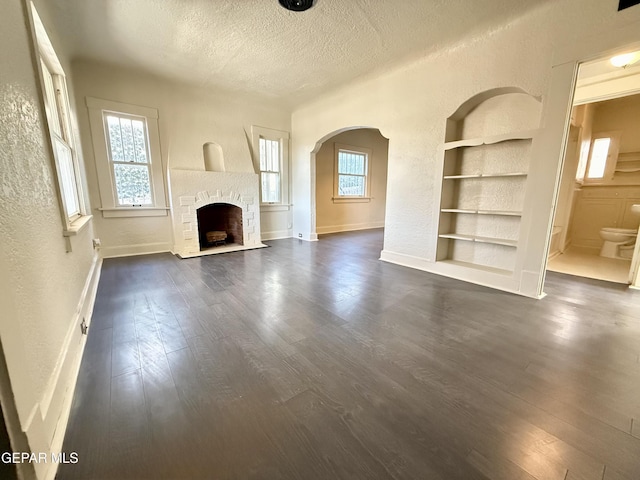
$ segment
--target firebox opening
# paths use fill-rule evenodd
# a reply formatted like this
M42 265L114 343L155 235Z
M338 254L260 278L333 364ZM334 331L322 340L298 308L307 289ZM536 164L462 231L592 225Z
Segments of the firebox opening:
M238 245L243 245L243 233L242 208L226 203L216 203L202 207L197 210L198 229L200 248L201 251L206 249L233 244Z

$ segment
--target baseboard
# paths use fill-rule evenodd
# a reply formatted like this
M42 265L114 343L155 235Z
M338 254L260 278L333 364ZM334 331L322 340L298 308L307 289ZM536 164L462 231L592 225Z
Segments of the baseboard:
M78 304L76 313L70 322L68 331L56 367L49 383L40 401L30 416L25 428L33 452L44 452L50 460L53 453L57 455L61 452L68 422L83 352L87 337L81 333L80 324L83 318L89 326L93 311L102 264L102 260L99 256L95 256ZM59 464L49 461L34 464L38 479L53 480Z
M166 242L160 242L156 243L150 243L142 244L106 247L100 247L100 254L102 258L107 258L122 257L140 255L152 254L168 252L172 250L173 244Z
M282 231L261 232L261 240L263 241L290 238L293 236L291 230L280 230Z
M383 228L385 224L384 220L379 222L373 222L353 224L338 225L328 226L316 227L317 234L324 234L344 232L348 231L369 230L367 229Z

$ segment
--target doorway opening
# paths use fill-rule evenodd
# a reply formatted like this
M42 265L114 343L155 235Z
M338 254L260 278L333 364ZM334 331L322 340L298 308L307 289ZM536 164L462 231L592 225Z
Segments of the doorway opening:
M318 142L312 154L312 163L315 173L312 183L314 190L313 199L315 216L315 233L319 235L351 231L383 228L385 224L388 154L388 141L377 128L353 127L334 132Z
M615 67L612 55L580 64L572 107L561 176L558 188L546 270L625 284L632 283L639 259L637 237L640 224L640 61ZM640 59L640 52L633 52L634 58Z

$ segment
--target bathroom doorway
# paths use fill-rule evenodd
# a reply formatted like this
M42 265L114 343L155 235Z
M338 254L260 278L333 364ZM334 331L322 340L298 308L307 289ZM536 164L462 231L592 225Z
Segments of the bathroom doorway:
M610 56L581 64L579 69L562 172L558 191L547 265L547 270L568 274L626 284L631 283L632 258L638 258L637 237L640 219L640 200L640 52L634 52L619 66L614 65Z

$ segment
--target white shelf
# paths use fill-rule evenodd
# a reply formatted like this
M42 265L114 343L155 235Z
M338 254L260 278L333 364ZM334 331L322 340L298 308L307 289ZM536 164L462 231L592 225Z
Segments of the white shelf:
M448 234L439 234L439 238L446 238L450 239L466 241L499 245L513 247L517 247L517 240L505 239L489 237L485 237L473 235L460 234L454 233Z
M452 209L445 208L441 209L441 213L454 213L471 214L488 215L511 216L522 216L522 212L518 211L511 211L489 210L485 210L463 209Z
M532 139L539 130L535 129L533 130L529 130L518 132L469 139L447 142L444 143L444 149L447 150L464 147L471 147L494 144L514 140L525 140Z
M446 175L442 178L449 180L469 179L478 178L489 178L512 177L526 176L529 175L525 172L509 172L507 173L480 174L455 175Z
M441 263L443 263L481 271L502 275L513 275L513 270L502 269L490 266L454 260L450 259L446 260L442 260Z
M629 173L640 172L640 168L617 168L616 167L615 172L622 173Z

